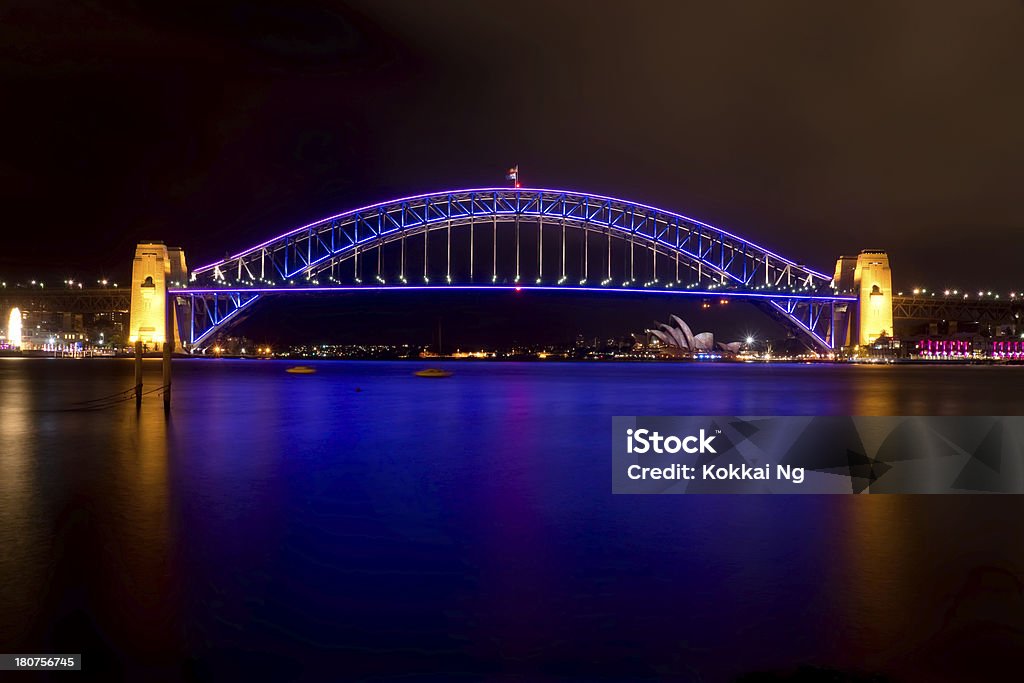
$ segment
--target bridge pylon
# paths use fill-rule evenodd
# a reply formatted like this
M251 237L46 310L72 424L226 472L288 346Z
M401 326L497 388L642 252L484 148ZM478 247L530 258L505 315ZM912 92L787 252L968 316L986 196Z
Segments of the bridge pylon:
M837 260L833 286L837 293L854 295L858 299L837 314L836 341L837 346L869 346L881 337L893 337L893 297L891 271L887 254L884 250L866 249L856 256L842 256ZM845 344L843 340L844 335L840 330L845 330Z
M187 281L187 273L184 252L181 248L167 246L161 241L146 241L138 244L133 262L129 327L129 343L142 342L143 346L155 351L161 350L169 336L165 323L168 287L179 286ZM172 339L180 348L182 339L176 315L172 317Z

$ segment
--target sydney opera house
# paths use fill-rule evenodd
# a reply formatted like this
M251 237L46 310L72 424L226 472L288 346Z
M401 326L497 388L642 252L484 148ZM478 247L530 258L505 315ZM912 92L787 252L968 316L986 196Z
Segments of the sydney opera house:
M743 342L716 343L713 334L709 332L704 332L694 335L689 327L682 319L675 315L670 315L671 323L659 323L655 320L656 328L646 330L646 345L650 348L656 348L662 350L666 355L683 356L716 353L731 355L737 354L743 346Z

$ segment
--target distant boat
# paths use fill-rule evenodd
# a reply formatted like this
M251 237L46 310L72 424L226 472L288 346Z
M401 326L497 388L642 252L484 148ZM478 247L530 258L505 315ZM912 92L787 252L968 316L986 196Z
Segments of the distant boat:
M295 366L286 369L286 373L297 374L313 374L317 371L315 369L309 366Z
M428 368L415 372L414 374L419 377L432 378L444 378L451 377L454 373L446 370L435 368Z

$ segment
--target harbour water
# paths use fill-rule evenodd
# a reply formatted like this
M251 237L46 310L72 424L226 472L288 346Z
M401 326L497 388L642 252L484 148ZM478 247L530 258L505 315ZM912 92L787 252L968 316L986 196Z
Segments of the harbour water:
M62 360L0 358L0 651L43 653L83 652L85 675L101 680L210 680L521 681L646 680L728 681L753 672L787 672L807 664L899 681L1001 680L1024 665L1024 505L1017 496L612 496L610 424L612 415L897 415L1024 414L1024 367L965 367L451 362L451 379L413 377L422 364L405 362L320 362L312 375L289 375L281 361L175 360L174 406L167 418L155 393L136 412L134 401L81 403L121 392L133 383L130 359ZM160 386L159 361L145 361L146 389Z

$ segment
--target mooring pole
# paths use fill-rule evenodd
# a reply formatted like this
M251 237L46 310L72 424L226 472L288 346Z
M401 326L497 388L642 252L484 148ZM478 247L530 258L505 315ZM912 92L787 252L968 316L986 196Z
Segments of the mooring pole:
M165 304L165 341L163 347L163 401L165 413L170 410L171 400L171 362L174 345L174 297L172 295L167 297Z
M135 395L137 408L141 407L142 395L142 341L138 339L135 343L135 361L134 365L135 371Z

